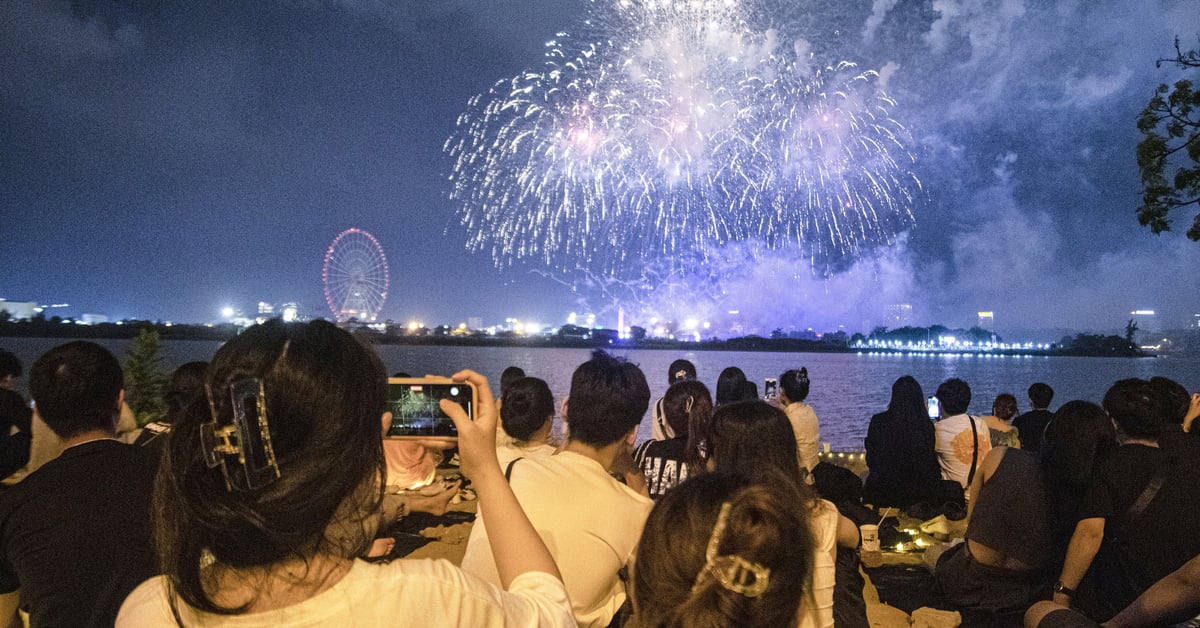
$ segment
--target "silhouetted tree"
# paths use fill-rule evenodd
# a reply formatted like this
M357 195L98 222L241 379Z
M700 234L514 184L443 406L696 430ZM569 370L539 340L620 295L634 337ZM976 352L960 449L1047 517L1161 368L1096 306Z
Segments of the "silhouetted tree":
M1137 159L1143 187L1142 205L1136 209L1139 223L1157 234L1171 229L1171 222L1168 215L1173 210L1193 205L1200 207L1200 89L1195 88L1191 80L1181 79L1172 86L1160 84L1154 96L1138 118L1137 125L1144 138L1137 146ZM1176 58L1158 59L1156 64L1159 68L1165 63L1186 70L1200 68L1200 49L1183 52L1177 37L1175 41ZM1200 212L1187 232L1189 239L1200 241ZM1169 168L1175 168L1174 173L1168 173Z

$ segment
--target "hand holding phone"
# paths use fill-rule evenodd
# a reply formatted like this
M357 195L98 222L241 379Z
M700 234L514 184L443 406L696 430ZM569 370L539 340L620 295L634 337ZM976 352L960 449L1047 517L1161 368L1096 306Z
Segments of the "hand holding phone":
M477 402L477 388L470 382L441 377L426 377L422 378L388 378L387 410L393 415L386 433L386 438L411 439L455 439L459 436L456 424L440 405L442 400L447 400L461 407L468 419L473 419Z
M766 378L764 381L764 399L768 401L773 401L778 399L778 382L776 378Z
M928 415L931 420L937 420L940 416L940 406L938 398L935 396L929 396L927 406Z

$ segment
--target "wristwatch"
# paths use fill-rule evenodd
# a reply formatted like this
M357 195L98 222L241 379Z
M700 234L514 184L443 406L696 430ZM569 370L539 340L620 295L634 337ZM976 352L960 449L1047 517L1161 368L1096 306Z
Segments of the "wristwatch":
M1076 591L1065 586L1062 580L1058 580L1055 584L1052 591L1056 594L1063 594L1069 597L1073 597Z

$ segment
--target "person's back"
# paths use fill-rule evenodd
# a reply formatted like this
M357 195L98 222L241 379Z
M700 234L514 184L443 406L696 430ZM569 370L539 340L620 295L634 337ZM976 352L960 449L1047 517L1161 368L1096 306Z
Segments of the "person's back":
M919 385L911 376L904 376L895 382L888 410L871 418L865 443L866 459L870 472L864 484L864 499L878 506L897 506L906 508L915 503L931 499L942 494L940 469L936 455L934 426L926 413L924 397Z
M935 426L936 448L943 479L956 481L968 490L975 471L991 448L989 428L984 420L966 414L971 396L970 387L961 379L954 378L940 384L936 394L943 414Z
M1018 434L1022 449L1034 452L1040 451L1044 432L1054 415L1048 409L1054 394L1053 388L1041 382L1031 385L1028 391L1032 410L1013 419L1011 424L1018 429Z
M18 358L6 350L0 349L0 479L5 479L26 465L29 459L31 443L31 412L23 397L13 389L15 379L22 375L22 366Z
M32 626L111 626L124 597L141 582L158 572L150 540L149 507L157 457L149 450L120 443L113 439L123 380L119 363L104 349L92 343L74 342L55 348L42 357L31 371L31 388L41 420L64 441L65 451L23 480L0 500L0 592L4 592L4 620L15 609L13 596L19 596L20 606L29 612Z
M563 419L570 437L560 452L548 458L519 460L510 467L509 481L526 515L549 547L559 567L577 619L581 626L607 626L625 600L625 590L617 572L631 561L644 522L654 502L608 475L616 456L627 456L649 402L649 390L640 369L599 352L574 373ZM488 537L487 520L481 517L474 524L462 564L463 569L490 582L498 582L498 575Z

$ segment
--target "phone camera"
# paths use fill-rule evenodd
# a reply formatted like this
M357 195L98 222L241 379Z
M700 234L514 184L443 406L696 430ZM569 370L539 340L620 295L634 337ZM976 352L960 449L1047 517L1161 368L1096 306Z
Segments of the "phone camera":
M459 394L459 388L457 387L451 387L450 390L450 394L453 396L458 396Z

